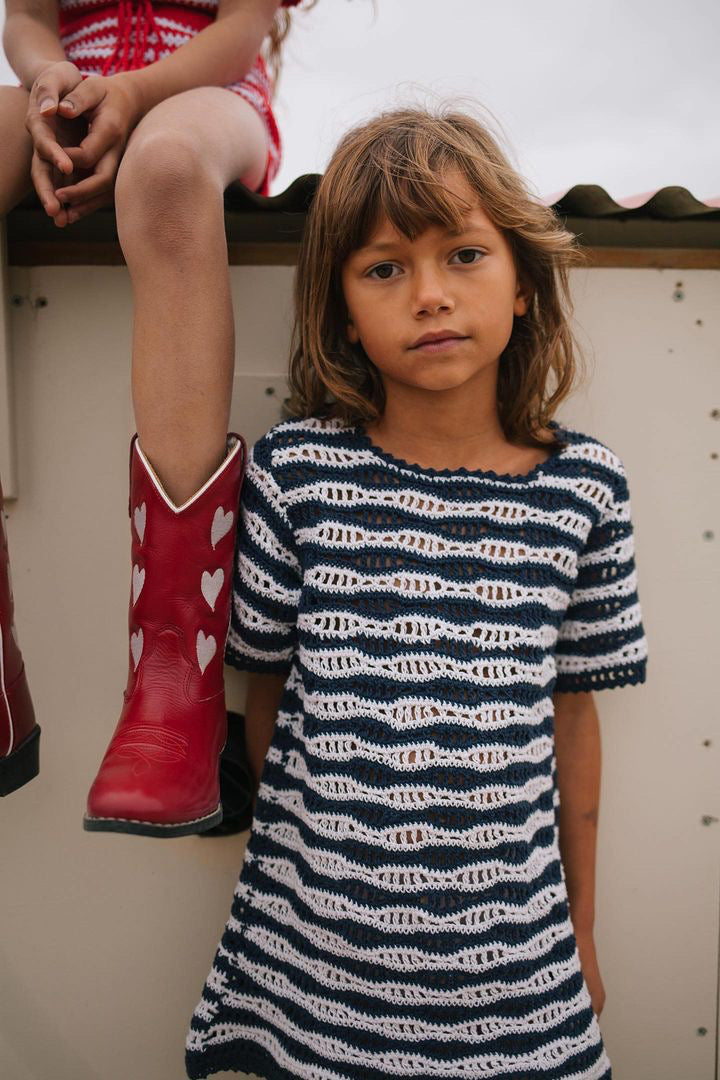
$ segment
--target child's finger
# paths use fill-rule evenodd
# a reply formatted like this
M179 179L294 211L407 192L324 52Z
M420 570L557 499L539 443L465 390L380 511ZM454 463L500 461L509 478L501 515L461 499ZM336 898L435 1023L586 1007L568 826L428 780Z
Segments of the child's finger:
M74 166L78 169L83 167L81 160L80 160L84 155L79 145L74 146L66 146L64 149L73 162Z
M25 121L25 126L32 138L34 147L43 159L54 164L61 172L70 173L73 169L73 163L57 140L56 127L58 120L56 113L57 94L56 90L35 85L32 90ZM48 104L43 112L40 107L47 99Z
M52 165L40 157L36 150L32 156L30 173L32 181L39 198L49 216L54 216L60 208L60 202L56 195L52 169Z
M68 223L68 217L67 212L62 206L57 214L53 215L53 222L56 227L66 227Z
M36 113L26 121L26 128L30 132L36 152L49 164L55 165L61 172L68 174L72 172L74 167L72 160L56 140L54 131L49 122L43 119Z
M112 147L99 160L92 175L71 186L55 188L57 198L74 206L91 200L112 190L120 157L120 153L116 147Z
M81 180L77 183L66 187L56 187L55 192L57 199L75 206L94 198L108 190L108 177L106 172L102 172L98 169L91 175Z
M74 149L73 158L75 165L84 168L91 168L97 171L97 166L106 153L116 152L119 158L127 138L127 131L117 113L108 106L104 111L100 111L93 119L91 128L78 147Z
M34 82L30 90L29 107L36 109L38 113L44 116L52 116L56 111L59 99L65 88L58 79L58 70L49 69Z
M77 85L60 99L58 106L58 111L67 118L75 118L89 110L97 108L106 96L106 83L104 78L90 77Z
M74 223L82 218L103 207L112 203L112 198L106 194L72 207L62 207L60 211L54 218L55 224L61 227Z
M28 108L43 116L48 117L55 115L60 100L67 94L71 92L78 83L82 81L82 76L75 65L67 61L60 61L47 64L35 80L30 90Z
M119 133L116 123L107 114L107 109L101 111L96 115L92 115L106 98L105 78L90 78L77 85L71 93L59 103L58 112L65 119L72 119L86 113L88 119L92 119L92 124L86 135L74 150L72 159L75 166L92 169L104 152L117 141Z
M74 205L67 210L67 220L69 224L74 222L109 204L110 200L105 196L99 196L84 203Z

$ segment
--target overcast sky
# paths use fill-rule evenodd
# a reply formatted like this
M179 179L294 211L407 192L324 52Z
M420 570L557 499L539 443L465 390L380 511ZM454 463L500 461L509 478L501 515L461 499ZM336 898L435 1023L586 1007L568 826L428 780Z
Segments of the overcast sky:
M299 174L323 171L337 139L350 124L383 108L409 102L434 104L454 97L472 98L493 113L514 159L539 195L555 194L577 183L598 183L616 198L674 184L684 185L700 198L720 196L720 63L720 4L715 0L601 0L516 0L512 3L482 0L321 0L311 12L295 11L275 106L283 137L284 159L271 193L278 194ZM3 56L0 76L4 82L16 81Z

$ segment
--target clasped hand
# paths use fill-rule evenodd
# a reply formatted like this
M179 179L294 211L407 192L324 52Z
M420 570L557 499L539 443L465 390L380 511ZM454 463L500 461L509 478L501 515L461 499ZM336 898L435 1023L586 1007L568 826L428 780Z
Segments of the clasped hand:
M121 73L111 76L90 76L84 80L78 68L68 60L49 64L38 76L31 89L25 125L33 140L31 179L45 210L58 227L63 227L103 206L112 204L116 174L129 136L143 114L140 96L136 86Z

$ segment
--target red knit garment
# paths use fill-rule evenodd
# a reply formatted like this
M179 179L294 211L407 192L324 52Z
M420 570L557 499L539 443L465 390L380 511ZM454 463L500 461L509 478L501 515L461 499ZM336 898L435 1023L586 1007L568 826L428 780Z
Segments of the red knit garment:
M182 3L153 3L149 0L118 0L112 4L104 0L59 0L59 31L66 58L77 66L84 78L93 75L110 75L143 67L169 55L214 21L217 15L219 0L186 0ZM264 61L259 53L244 79L229 84L226 88L242 96L256 109L268 130L269 142L267 168L257 193L268 196L270 184L279 170L281 155L281 139L271 103L272 83ZM283 7L296 6L301 0L282 0Z

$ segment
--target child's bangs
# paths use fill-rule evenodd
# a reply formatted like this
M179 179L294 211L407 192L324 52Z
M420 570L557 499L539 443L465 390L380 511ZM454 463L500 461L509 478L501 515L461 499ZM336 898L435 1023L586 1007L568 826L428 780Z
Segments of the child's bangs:
M445 177L449 170L460 170L472 188L471 172L467 165L443 144L423 148L425 153L412 153L421 147L409 146L403 154L392 144L374 148L373 160L367 164L375 182L358 185L360 198L354 209L355 227L348 230L351 246L348 253L367 244L376 229L386 220L412 242L429 227L435 225L460 233L464 224L464 216L472 208L465 200L457 197L446 185Z

